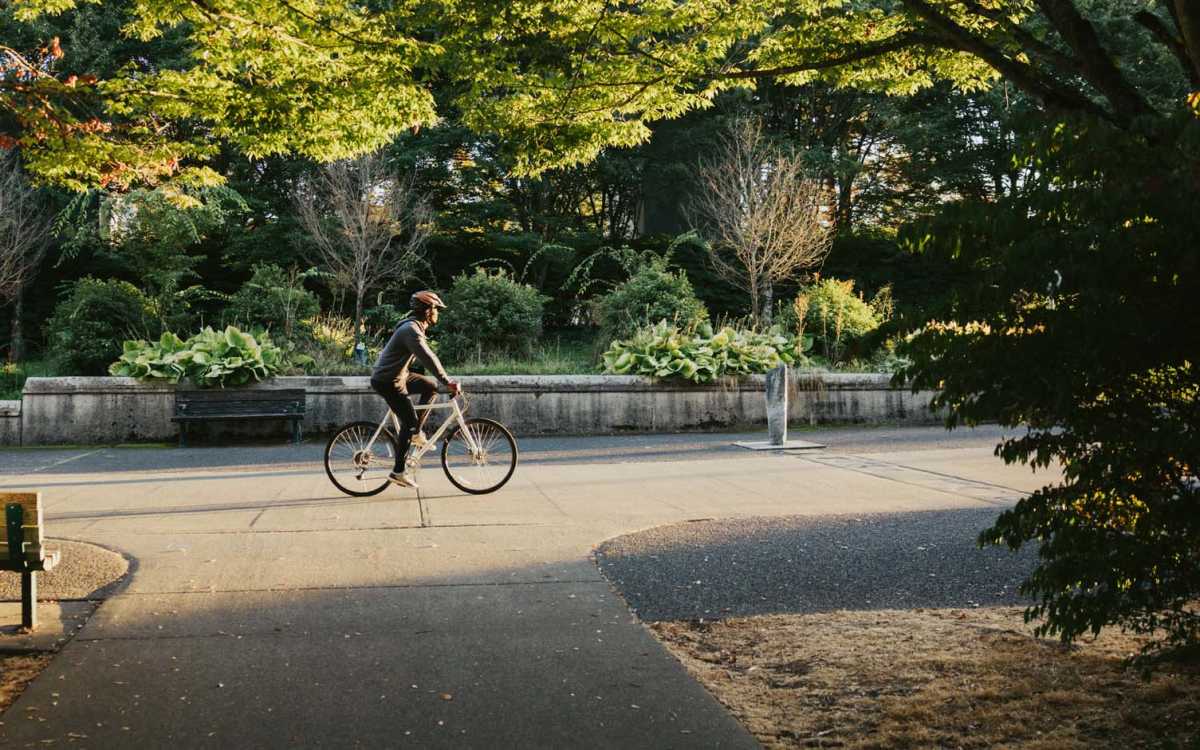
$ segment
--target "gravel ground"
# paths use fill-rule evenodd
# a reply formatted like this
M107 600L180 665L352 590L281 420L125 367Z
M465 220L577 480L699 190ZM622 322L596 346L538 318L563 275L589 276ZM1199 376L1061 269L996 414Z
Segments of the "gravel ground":
M47 539L45 547L62 550L59 564L49 572L39 572L37 579L39 600L102 598L110 586L124 577L129 567L126 558L114 552L91 544L61 540ZM20 573L0 570L0 601L20 601Z
M642 620L712 619L774 613L813 613L844 609L859 610L989 606L1027 603L1015 590L1036 562L1036 551L1029 547L1016 554L1000 548L979 549L974 540L996 518L997 509L964 510L828 517L749 518L676 524L618 537L598 547L595 557L600 568Z

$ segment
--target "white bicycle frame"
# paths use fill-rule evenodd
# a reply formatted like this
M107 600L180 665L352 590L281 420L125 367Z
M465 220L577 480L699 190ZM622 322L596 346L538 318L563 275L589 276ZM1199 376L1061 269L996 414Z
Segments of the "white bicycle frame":
M460 406L458 397L454 397L446 401L422 405L413 404L418 414L438 409L450 409L453 413L447 417L433 434L428 436L424 445L412 451L408 458L415 468L419 467L422 457L432 448L451 426L457 426L463 435L473 457L477 457L481 451L474 437L466 427L463 410ZM397 436L403 428L398 418L390 408L366 446L369 452L390 418Z

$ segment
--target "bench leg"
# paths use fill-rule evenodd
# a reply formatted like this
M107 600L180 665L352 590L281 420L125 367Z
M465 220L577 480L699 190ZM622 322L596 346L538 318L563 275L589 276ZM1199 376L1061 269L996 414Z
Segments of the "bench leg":
M187 423L185 422L179 422L179 442L178 447L182 448L186 446L185 434L186 436Z
M38 628L37 609L37 584L35 571L22 571L21 575L22 583L22 626L30 631Z
M302 422L299 420L292 420L293 436L293 443L296 445L300 445L302 438Z

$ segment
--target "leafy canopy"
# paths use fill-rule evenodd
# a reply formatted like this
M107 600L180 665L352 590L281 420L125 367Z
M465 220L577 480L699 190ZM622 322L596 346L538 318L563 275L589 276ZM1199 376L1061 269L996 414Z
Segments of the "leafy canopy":
M133 55L111 76L82 75L57 67L64 54L56 38L30 49L6 48L0 103L13 123L4 140L22 147L34 172L68 187L211 184L220 178L207 164L221 140L252 156L293 153L327 161L373 150L407 129L436 121L439 113L431 89L437 83L450 83L444 103L477 131L502 133L515 148L517 169L530 173L591 160L605 147L638 144L649 138L649 123L710 106L718 92L769 77L798 84L819 79L837 85L905 95L944 79L965 90L980 89L1001 75L1051 108L1096 115L1123 126L1160 114L1159 101L1182 103L1187 90L1200 88L1195 4L1175 3L1175 19L1150 0L1121 4L1064 0L772 0L740 4L726 0L646 0L637 3L467 0L365 4L340 0L297 0L285 3L246 0L130 0L124 34L145 41L176 34L184 51L178 64L158 68ZM76 0L16 0L10 9L14 20L29 23L78 9ZM1175 81L1151 93L1143 85L1147 58L1172 65Z
M970 270L971 284L961 290L951 318L917 333L907 348L914 362L902 373L917 388L941 389L934 405L946 407L953 423L993 421L1020 430L996 450L1008 462L1062 468L1064 479L1046 485L1003 514L981 541L1010 545L1038 544L1041 562L1022 588L1038 600L1027 616L1046 618L1040 630L1069 640L1113 624L1158 636L1150 646L1200 646L1200 432L1199 318L1195 301L1200 293L1200 266L1194 238L1200 233L1199 170L1200 121L1184 113L1151 145L1102 123L1052 129L1023 155L1031 180L1020 193L992 203L968 202L951 208L911 239L925 252L941 254Z

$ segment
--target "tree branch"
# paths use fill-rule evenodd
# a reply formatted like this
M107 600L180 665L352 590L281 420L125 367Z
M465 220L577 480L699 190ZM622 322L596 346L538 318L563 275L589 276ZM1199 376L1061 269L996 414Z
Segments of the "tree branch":
M863 46L845 53L838 57L820 59L788 66L755 70L736 70L714 74L710 78L719 79L742 79L783 76L797 73L834 68L872 58L910 47L922 45L938 47L946 47L945 43L932 36L911 32L897 35L885 41Z
M1113 105L1115 114L1119 123L1126 124L1135 117L1156 113L1146 100L1125 78L1101 43L1091 23L1081 15L1071 0L1034 0L1067 45L1075 52L1081 63L1081 74Z
M1023 90L1041 100L1047 107L1068 112L1084 112L1112 121L1119 121L1119 115L1105 110L1086 97L1063 86L1031 66L1010 57L983 39L969 31L922 0L900 0L904 5L952 41L957 49L976 55Z
M1014 22L1002 11L986 7L975 0L963 0L965 6L977 14L994 22L1006 31L1026 51L1045 60L1067 75L1082 75L1080 61L1039 39L1019 24Z
M1192 67L1196 71L1196 75L1200 75L1200 0L1167 0L1167 5L1180 32L1184 45L1188 52Z
M1158 41L1169 49L1175 56L1188 76L1193 87L1200 87L1200 66L1194 65L1186 47L1181 39L1175 36L1160 17L1149 11L1143 9L1133 16L1134 20L1149 31Z

